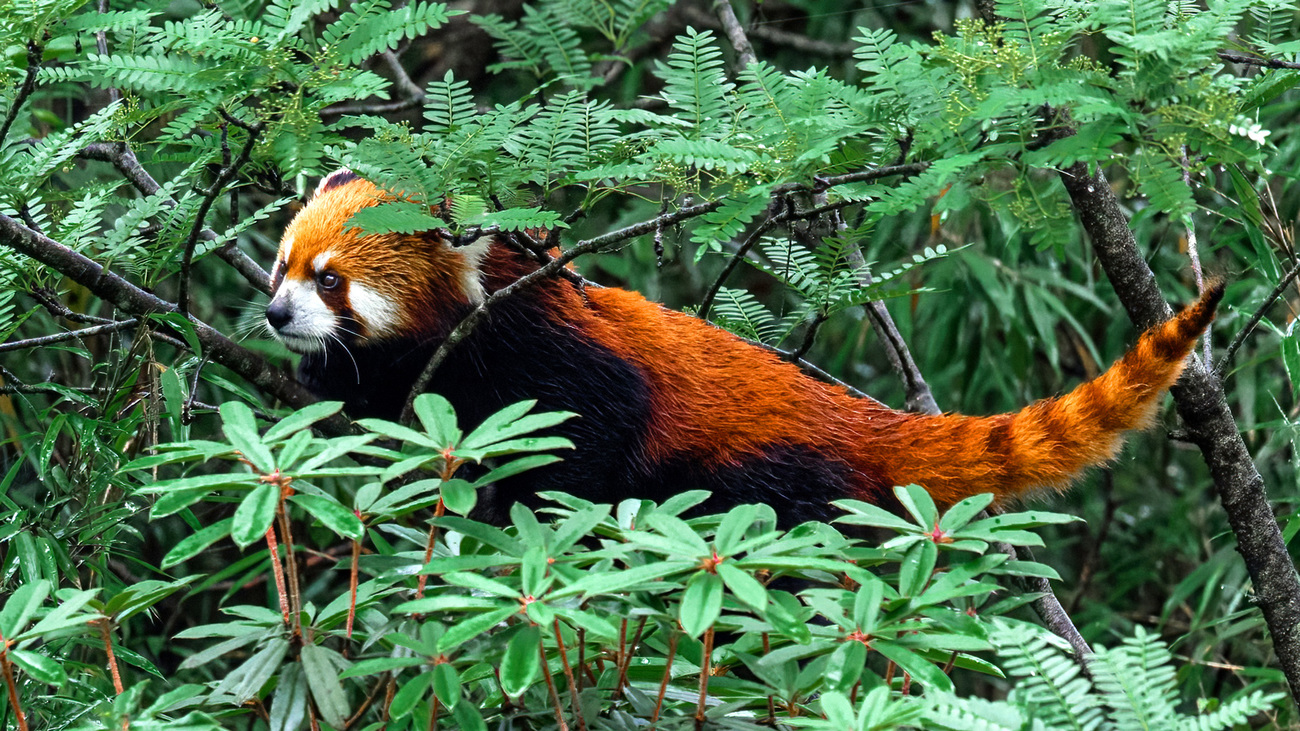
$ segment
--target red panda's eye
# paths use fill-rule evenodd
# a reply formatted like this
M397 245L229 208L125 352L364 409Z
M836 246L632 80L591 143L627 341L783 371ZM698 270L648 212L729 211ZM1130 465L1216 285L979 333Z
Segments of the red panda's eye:
M317 280L319 285L325 289L333 289L338 286L341 280L339 276L332 272L324 272L319 274Z

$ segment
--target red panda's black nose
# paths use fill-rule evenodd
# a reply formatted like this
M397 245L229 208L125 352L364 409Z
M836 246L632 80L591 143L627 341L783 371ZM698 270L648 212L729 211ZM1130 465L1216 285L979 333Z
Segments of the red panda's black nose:
M266 320L274 329L279 330L292 319L292 314L286 300L276 299L269 304L266 310Z

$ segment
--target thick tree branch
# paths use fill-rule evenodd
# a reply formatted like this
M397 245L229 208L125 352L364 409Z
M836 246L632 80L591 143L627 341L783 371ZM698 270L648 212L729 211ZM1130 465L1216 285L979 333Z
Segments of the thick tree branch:
M135 188L146 195L155 195L163 188L140 164L130 147L124 142L102 142L88 144L79 154L83 158L111 163ZM242 251L233 239L217 248L215 254L230 265L259 291L265 294L270 294L270 279L268 273ZM216 241L217 235L209 229L202 229L198 236L206 241ZM169 198L163 203L172 209L177 205L175 201Z
M121 277L105 270L99 264L63 245L29 229L10 217L0 214L0 244L39 261L84 286L94 294L125 312L139 316L178 312L177 306L137 287ZM294 407L300 407L316 401L315 397L281 370L273 367L259 355L242 347L201 321L190 316L189 321L199 341L212 359L238 373L266 393ZM325 427L339 433L347 430L346 424L340 418Z
M1190 440L1199 447L1205 459L1249 573L1281 667L1288 680L1293 699L1300 699L1300 582L1268 500L1264 484L1241 437L1219 381L1198 358L1193 358L1172 391L1178 411L1186 425ZM1171 317L1172 311L1157 287L1155 277L1141 253L1110 185L1100 170L1092 172L1081 162L1062 171L1061 179L1092 242L1095 253L1132 321L1143 329ZM1058 134L1073 134L1067 125L1060 125Z

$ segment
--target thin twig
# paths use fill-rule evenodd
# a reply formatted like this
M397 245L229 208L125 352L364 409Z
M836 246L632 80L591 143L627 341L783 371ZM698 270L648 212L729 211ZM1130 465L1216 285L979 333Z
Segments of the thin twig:
M380 115L408 110L423 105L423 99L404 99L396 101L370 104L342 105L325 108L319 112L321 117L327 117L353 115Z
M394 76L395 84L402 95L406 100L422 103L425 99L425 94L418 84L414 83L400 62L395 51L385 51L380 56Z
M1231 342L1214 370L1215 377L1221 377L1231 362L1237 351L1262 319L1273 304L1300 274L1300 262L1284 275L1276 286L1252 315Z
M1220 59L1228 62L1245 64L1267 68L1282 69L1300 69L1300 62L1286 61L1260 58L1231 51L1219 51L1217 54Z
M265 536L272 565L279 603L284 623L288 627L292 625L283 567L280 562L278 544L275 534L275 525L273 524L267 528Z
M259 122L247 126L247 138L237 158L232 162L227 162L219 172L216 179L208 190L202 192L202 199L195 215L195 219L190 232L186 240L181 265L177 308L182 315L187 315L189 308L189 289L193 256L198 241L205 226L206 217L215 201L248 161L263 127L263 123ZM236 120L222 109L221 113L228 123ZM227 126L223 125L223 147L225 143ZM224 154L229 155L228 146ZM241 120L240 126L246 126Z
M117 321L107 324L49 335L4 343L0 343L0 353L17 350L48 345L69 340L84 338L108 332L113 332L133 326L138 323L138 318L132 318L125 320Z
M784 219L769 217L754 229L732 256L717 277L701 301L698 311L698 318L707 319L717 295L733 271L762 237Z
M108 56L107 36L107 32L102 29L95 32L97 52L102 56ZM120 101L122 97L119 89L111 85L108 89L110 103ZM99 14L105 14L109 12L109 7L108 0L98 0L97 7Z
M29 290L28 294L53 316L85 324L109 324L116 321L111 318L106 318L74 312L67 307L59 300L58 295L55 291L42 287L36 287Z
M350 641L352 637L356 608L359 560L361 552L361 544L359 540L353 538L349 579L349 605L346 623L346 636Z
M293 535L291 531L291 523L285 503L286 498L292 493L288 485L288 478L283 478L278 485L280 492L279 503L277 509L277 518L279 522L285 550L285 565L288 582L290 609L292 616L291 628L295 636L300 636L302 632L301 620L302 606L299 576Z
M616 681L616 692L621 693L623 688L628 687L628 673L633 656L638 646L645 626L648 618L643 616L639 622L631 643L625 647L625 652L621 653L618 677ZM623 628L625 633L626 627Z
M544 642L541 634L539 634L538 645L542 673L548 688L558 727L560 731L568 731L568 726L564 718L562 707L560 703L557 690L552 677L544 646Z
M714 629L711 625L704 633L699 682L699 689L695 719L696 730L701 729L707 718L705 710L707 697L708 682L712 672L712 657L714 638Z
M734 270L763 235L779 224L799 218L813 217L823 212L850 205L851 201L841 201L827 206L798 211L785 195L800 192L822 192L832 187L853 182L867 182L894 175L912 175L924 171L929 163L910 163L883 167L819 179L814 184L792 183L784 184L773 189L774 203L783 201L787 204L782 206L779 212L769 215L746 239L732 256L702 300L699 310L699 318L706 319L719 291Z
M0 125L0 145L6 140L9 132L19 113L36 86L37 75L41 65L43 51L43 47L32 41L27 42L27 56L28 66L23 82L12 100L4 118Z
M789 357L793 361L801 361L811 348L815 340L817 334L820 328L829 317L828 313L824 310L819 310L816 314L806 330L801 343L797 349L791 353Z

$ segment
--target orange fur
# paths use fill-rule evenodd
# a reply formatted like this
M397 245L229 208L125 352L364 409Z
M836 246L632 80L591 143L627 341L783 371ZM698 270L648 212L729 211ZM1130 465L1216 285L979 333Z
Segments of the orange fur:
M1015 413L984 417L950 414L931 416L897 411L806 376L797 367L693 317L650 303L637 293L613 288L587 290L588 304L564 288L547 287L548 311L639 367L649 379L654 407L646 449L654 461L683 456L716 466L733 463L775 444L804 446L846 464L860 477L860 497L869 498L881 485L922 484L943 505L983 492L1014 496L1036 487L1064 489L1082 469L1106 463L1117 454L1124 432L1147 426L1162 394L1176 381L1195 342L1212 318L1223 289L1216 284L1197 303L1143 334L1134 348L1099 377L1060 397L1041 400ZM511 255L501 252L489 262Z

